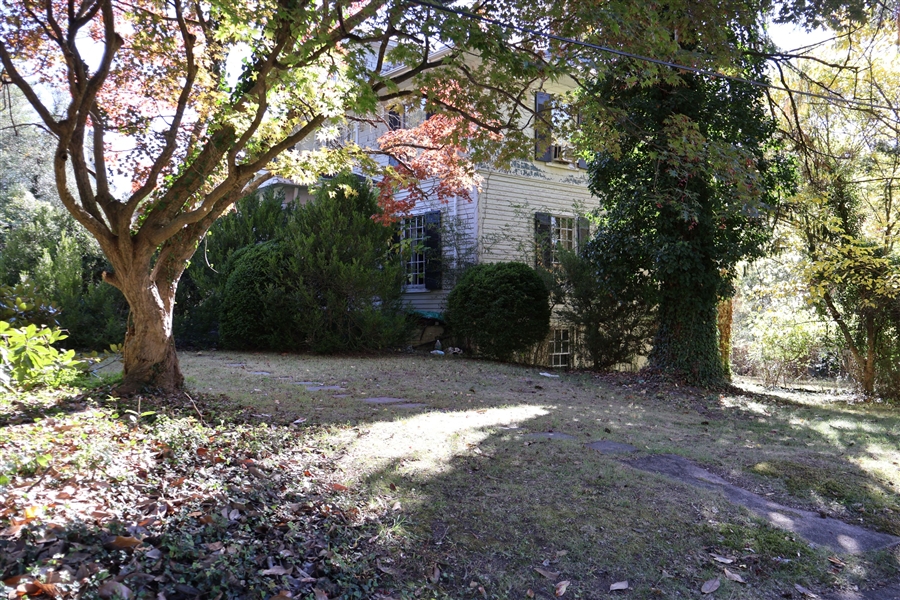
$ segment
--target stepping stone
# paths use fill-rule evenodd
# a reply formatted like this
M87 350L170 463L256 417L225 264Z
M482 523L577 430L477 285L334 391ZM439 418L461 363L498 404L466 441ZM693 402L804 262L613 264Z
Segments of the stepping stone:
M428 406L423 403L401 403L399 404L393 404L389 406L392 408L415 409L420 408Z
M841 591L823 596L827 600L896 600L900 599L900 581L895 581L883 587L853 591Z
M830 518L822 518L818 513L784 506L729 483L720 477L698 466L686 458L674 455L653 455L624 463L637 469L662 474L687 484L711 490L719 490L731 502L743 506L774 527L795 533L812 545L825 547L835 552L850 554L859 554L870 551L885 549L900 544L900 537L873 531Z
M539 433L530 433L525 435L524 437L534 439L568 440L575 440L576 438L568 434L563 433L559 432L541 432Z
M267 371L253 371L249 373L255 375L271 375L271 373Z
M307 386L306 390L312 392L321 391L326 391L345 390L341 386L319 385L314 385L312 386Z
M296 385L313 386L318 386L325 385L321 382L305 381L295 381L292 383Z
M383 397L372 397L368 398L365 398L360 401L370 404L391 404L404 403L407 401L401 398Z
M614 454L629 453L637 451L637 448L629 444L602 440L598 441L590 442L586 444L586 447L600 452L604 454Z

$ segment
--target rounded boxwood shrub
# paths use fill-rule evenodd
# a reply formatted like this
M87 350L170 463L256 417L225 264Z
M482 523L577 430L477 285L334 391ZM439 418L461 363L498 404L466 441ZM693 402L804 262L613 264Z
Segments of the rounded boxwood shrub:
M223 347L227 349L256 350L281 350L290 348L293 335L289 327L284 326L290 322L290 316L293 312L291 299L282 286L286 278L286 264L284 246L279 242L268 242L242 248L235 253L232 264L233 268L226 282L220 310L219 335Z
M549 300L549 292L543 280L534 269L521 262L477 264L465 272L459 282L448 296L446 318L453 333L462 344L485 356L502 360L508 359L516 352L523 351L546 338L549 332L551 311Z

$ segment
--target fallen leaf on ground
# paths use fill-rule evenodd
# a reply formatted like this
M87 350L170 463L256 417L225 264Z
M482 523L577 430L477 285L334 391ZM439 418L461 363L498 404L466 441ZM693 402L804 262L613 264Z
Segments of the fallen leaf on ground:
M526 596L529 598L534 598L535 596L535 592L531 589L529 588L526 592Z
M794 584L795 589L803 595L810 598L819 598L816 594L810 590L799 584Z
M741 575L731 571L727 568L724 568L724 574L727 579L740 583L746 583L746 582Z
M387 574L394 575L399 575L399 571L390 567L388 567L382 564L381 561L376 560L376 565L379 570Z
M39 588L38 589L46 595L54 598L61 595L62 591L57 588L57 586L52 583L43 583L36 580L32 583Z
M558 577L560 573L541 568L536 566L535 571L547 578L553 580Z
M293 597L292 593L288 590L282 590L276 595L271 597L270 600L287 600Z
M269 569L264 570L259 574L266 575L274 575L276 576L287 575L291 573L294 568L286 568L277 565Z
M119 598L123 600L129 600L133 594L132 590L123 584L114 580L110 580L102 584L98 590L98 594L101 598L106 599Z
M710 594L716 591L720 586L720 580L717 576L717 578L706 581L702 586L700 591L704 594Z
M567 588L570 583L567 579L556 584L555 593L556 596L559 597L563 596L566 592Z
M346 491L350 488L346 486L339 483L333 483L329 485L329 488L334 491Z
M441 573L439 566L435 565L429 577L429 581L433 584L437 584L440 579Z
M119 536L114 536L116 537L106 543L107 548L116 549L126 549L138 547L142 542L138 539L133 537Z
M734 559L729 558L713 553L712 552L711 556L715 561L724 564L732 564L734 561Z
M830 556L827 560L837 567L842 568L846 566L846 563L837 557L835 556Z
M629 583L626 579L625 581L616 582L610 585L609 591L618 591L625 590L629 589Z

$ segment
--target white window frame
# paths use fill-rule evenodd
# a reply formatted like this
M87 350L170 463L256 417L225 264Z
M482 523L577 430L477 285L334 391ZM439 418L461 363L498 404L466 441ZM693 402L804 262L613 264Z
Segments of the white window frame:
M550 360L550 366L553 368L568 368L572 366L573 352L572 354L573 332L570 328L553 328L551 331L551 338L549 341L550 350L549 354Z
M558 249L573 250L576 248L577 227L577 219L574 217L551 215L551 224L550 229L551 233L552 263L554 266L559 264Z
M402 240L409 240L408 247L409 255L405 262L406 282L403 291L414 292L422 292L427 291L425 283L426 258L424 245L425 241L425 214L411 215L402 220Z

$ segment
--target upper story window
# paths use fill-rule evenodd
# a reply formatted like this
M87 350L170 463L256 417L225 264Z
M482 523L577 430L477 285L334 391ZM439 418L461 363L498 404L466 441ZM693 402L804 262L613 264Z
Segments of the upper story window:
M547 92L539 91L535 93L535 160L545 162L576 166L580 168L587 168L586 163L583 159L576 157L573 146L564 140L560 140L555 137L552 130L554 121L558 121L564 118L562 111L554 106L554 97Z
M387 125L390 132L405 128L405 113L402 107L393 107L388 109L386 116Z

